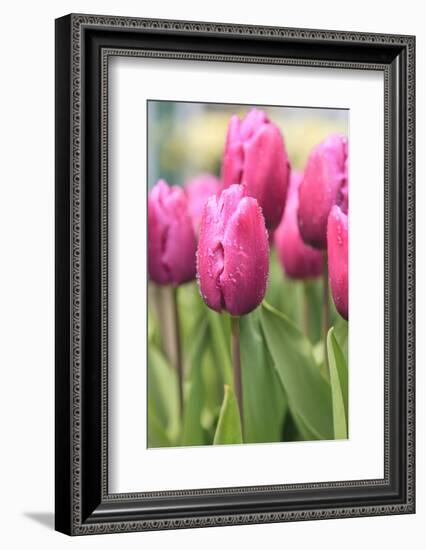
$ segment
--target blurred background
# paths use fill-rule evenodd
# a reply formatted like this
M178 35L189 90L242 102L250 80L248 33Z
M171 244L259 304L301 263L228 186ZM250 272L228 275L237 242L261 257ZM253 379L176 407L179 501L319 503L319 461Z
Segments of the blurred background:
M233 113L242 117L255 105L174 102L170 101L148 101L148 184L151 188L161 177L170 184L181 185L188 179L202 172L208 172L219 176L229 118ZM257 105L268 114L271 120L281 128L284 137L292 168L299 170L303 169L311 148L331 133L339 132L348 135L349 111L345 109L330 109L291 107L265 107Z

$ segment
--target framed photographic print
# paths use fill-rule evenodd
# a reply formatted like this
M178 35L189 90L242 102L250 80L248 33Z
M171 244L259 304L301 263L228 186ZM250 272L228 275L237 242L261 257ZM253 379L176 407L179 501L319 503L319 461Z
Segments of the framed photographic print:
M72 14L56 20L56 529L70 535L415 513L414 389L415 37Z

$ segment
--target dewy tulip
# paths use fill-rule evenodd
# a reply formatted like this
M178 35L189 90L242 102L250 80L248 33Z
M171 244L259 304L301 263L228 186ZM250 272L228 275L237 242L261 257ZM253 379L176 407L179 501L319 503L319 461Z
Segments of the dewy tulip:
M348 216L343 212L339 206L334 205L329 215L327 231L328 255L328 264L330 284L333 298L337 309L341 316L348 320Z
M220 197L212 196L206 203L201 222L197 256L198 277L200 289L203 299L210 308L219 312L225 310L235 316L247 314L256 308L264 298L267 283L269 255L268 237L262 212L255 198L245 196L245 189L239 185L232 185L221 193Z
M332 207L336 204L340 206L343 212L347 213L348 207L348 166L347 162L348 150L347 138L340 135L331 135L312 150L308 159L303 178L299 191L299 202L298 219L300 232L304 242L318 249L325 249L327 245L326 233L328 216Z
M323 253L304 243L300 235L297 218L297 214L299 201L298 192L302 177L302 173L293 171L291 175L289 190L283 217L280 224L274 234L274 239L279 259L286 273L290 278L301 279L316 277L322 273L323 265Z
M188 201L188 208L196 234L198 234L202 215L205 204L210 196L217 194L219 192L220 184L219 179L212 175L208 174L202 174L188 181L185 185L185 190Z
M148 196L148 268L150 280L160 284L172 284L176 286L194 279L196 272L196 239L191 219L188 212L188 205L186 196L182 188L175 186L170 187L164 180L160 180L151 191Z
M286 199L289 175L289 162L283 138L279 128L268 119L265 113L253 108L242 121L235 114L230 119L226 141L222 169L222 181L225 189L233 184L243 184L246 188L247 195L256 198L262 209L268 230L274 229L280 222Z

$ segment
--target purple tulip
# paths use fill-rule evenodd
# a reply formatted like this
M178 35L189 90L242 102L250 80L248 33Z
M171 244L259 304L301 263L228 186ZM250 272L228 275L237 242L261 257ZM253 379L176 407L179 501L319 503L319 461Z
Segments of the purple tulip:
M348 209L348 166L347 162L348 152L347 138L340 135L331 135L312 150L308 159L303 178L299 191L299 202L298 219L300 232L304 242L318 249L325 249L327 245L326 233L328 216L333 205L338 204L346 214Z
M202 216L197 255L198 276L200 289L203 299L210 308L219 312L225 310L235 316L247 314L256 308L264 298L267 283L269 256L268 236L262 212L256 200L246 196L243 186L233 185L221 193L220 197L213 196L208 199Z
M304 243L300 235L297 218L297 214L299 202L298 192L303 176L301 172L291 172L290 183L287 200L282 220L274 234L274 238L278 256L286 273L290 278L301 279L316 277L322 273L323 265L323 253Z
M337 309L341 316L348 320L348 216L343 212L339 206L335 205L331 210L328 220L327 234L328 250L328 264L330 284L333 298Z
M220 180L214 176L209 174L202 174L192 179L185 184L185 190L188 201L188 208L193 224L195 232L198 235L202 215L205 204L210 196L215 195L219 192L220 186Z
M289 177L289 162L282 134L277 126L271 122L263 111L252 109L241 122L237 115L232 116L229 123L222 168L222 178L224 189L233 184L243 184L246 188L247 195L255 198L261 206L268 230L274 229L279 224L285 204Z
M188 212L188 205L186 196L182 188L175 186L170 187L164 180L159 180L148 196L148 267L150 280L160 284L172 284L176 286L194 279L196 272L196 240L191 219Z

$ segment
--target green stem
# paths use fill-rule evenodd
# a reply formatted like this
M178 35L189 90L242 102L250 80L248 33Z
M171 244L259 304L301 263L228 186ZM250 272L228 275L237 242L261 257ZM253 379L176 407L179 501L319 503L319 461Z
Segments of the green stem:
M183 371L182 354L180 332L180 328L177 293L179 288L175 287L173 289L173 318L174 332L175 356L176 368L178 375L179 395L179 399L180 417L183 418L184 407L183 386Z
M324 347L324 359L327 373L329 376L329 369L327 349L327 337L330 324L329 292L328 269L328 261L327 254L328 253L324 252L323 267L323 276L322 280L323 284L322 316L322 327Z
M241 368L240 351L240 336L239 317L231 317L231 346L232 354L233 376L233 381L234 389L239 409L242 433L244 434L244 424L243 405L242 382Z

